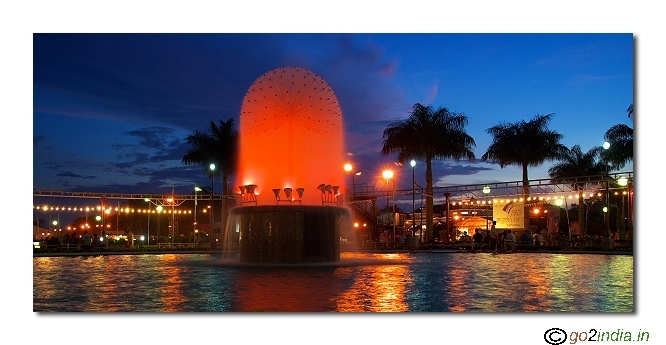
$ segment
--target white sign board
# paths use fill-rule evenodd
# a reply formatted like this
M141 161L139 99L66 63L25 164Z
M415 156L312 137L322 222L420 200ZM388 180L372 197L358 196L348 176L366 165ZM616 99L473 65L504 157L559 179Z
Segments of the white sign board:
M512 202L504 203L493 203L493 219L497 221L496 227L500 229L513 229L519 230L524 228L524 202L520 201Z

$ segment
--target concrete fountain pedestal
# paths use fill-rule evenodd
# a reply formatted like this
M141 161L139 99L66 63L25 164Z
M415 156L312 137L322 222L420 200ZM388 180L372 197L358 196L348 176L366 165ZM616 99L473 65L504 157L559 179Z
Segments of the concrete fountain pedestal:
M233 208L230 212L232 230L239 232L239 254L240 262L249 263L302 263L335 262L340 261L340 234L344 226L350 222L351 216L348 208L333 206L298 205L262 205L260 206L246 206Z

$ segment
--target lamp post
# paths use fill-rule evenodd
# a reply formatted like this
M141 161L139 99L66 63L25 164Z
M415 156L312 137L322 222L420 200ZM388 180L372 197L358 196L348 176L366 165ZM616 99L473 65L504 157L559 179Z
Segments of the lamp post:
M410 164L412 168L412 175L413 179L412 188L412 215L416 214L414 213L415 208L415 168L416 162L413 158L410 162ZM415 230L414 217L412 217L412 236L415 236Z
M352 179L352 193L349 193L353 195L354 181L353 183L354 176L352 172L353 168L352 164L348 163L347 162L344 166L344 170L349 173L351 173Z
M144 201L148 203L149 207L148 213L147 230L147 246L151 245L150 244L150 232L149 234L150 228L150 224L151 206L152 203L151 203L149 198L145 198Z
M415 181L412 185L420 188L421 198L421 202L420 209L421 211L419 216L420 220L419 225L420 236L419 237L419 241L422 242L422 233L423 227L422 229L423 215L423 188L416 182Z
M58 222L57 220L53 220L52 222L53 226L53 231L58 234L58 239L59 243L61 241L59 233L57 226L58 226Z
M621 219L621 227L619 231L618 231L621 235L621 239L625 239L626 238L625 227L626 229L625 214L625 202L624 195L622 195L626 192L628 195L628 191L623 191L620 195L621 195L622 202ZM622 176L617 181L619 186L626 188L628 184L628 180L626 177Z
M609 142L605 141L602 146L606 152L605 166L606 168L606 176L603 177L606 183L605 196L604 217L605 223L606 221L607 233L609 239L611 234L610 232L609 211L610 211L609 198L609 168L607 156L608 154L608 150L611 146Z
M105 231L105 218L104 214L106 210L105 209L104 204L101 209L101 224L100 237L101 239L102 235Z
M360 171L352 172L353 171L353 167L351 163L346 163L344 166L344 170L347 172L351 174L351 178L352 182L351 187L351 193L350 193L354 198L355 196L355 181L354 176L360 176L361 174L361 172Z
M393 183L394 188L392 190L391 194L393 197L392 215L393 221L393 237L391 242L395 241L395 229L396 225L395 218L395 181L393 178L394 174L392 170L384 170L382 174L382 176L386 179L387 183L387 190L389 187L389 180L393 179L392 181ZM387 191L387 209L388 207L388 189Z
M85 212L86 210L86 226L90 227L87 225L89 224L88 221L89 223L88 218L88 212L90 211L90 207L86 207Z
M393 176L393 171L391 170L384 170L382 173L382 177L386 179L387 187L387 200L386 205L387 209L389 205L389 195L390 195L388 190L389 188L389 181Z
M560 215L562 206L564 203L564 199L557 198L555 201L556 206L558 206L558 210L560 210ZM570 227L568 226L570 225L568 211L565 206L565 209L564 209L567 216L567 226ZM571 239L571 229L569 228L569 234L569 239ZM558 228L559 230L559 225Z
M119 217L122 210L119 206L119 200L117 204L118 206L118 210L116 216L116 238L119 234Z
M157 225L158 225L156 233L156 238L158 246L158 248L160 247L159 244L160 244L159 239L159 230L160 228L159 213L161 213L163 209L164 208L160 205L159 204L156 208L157 216L158 214L157 221Z
M169 233L171 237L171 241L172 245L173 246L175 235L175 200L173 196L172 196L168 198L167 197L167 202L171 204L172 208L172 217L170 229ZM174 195L174 191L172 189L172 195Z
M194 214L193 233L193 244L196 244L196 240L197 228L196 230L197 222L197 193L198 191L202 191L203 190L195 185L194 191L195 193L195 201Z
M486 199L486 203L488 203L488 196L491 191L491 188L487 185L483 187L482 191L484 194ZM487 212L486 215L486 231L488 231L488 225ZM492 211L492 206L491 209Z
M210 164L209 169L210 167L211 175L211 186L210 201L211 205L210 214L210 221L209 238L211 247L212 247L213 241L213 232L214 212L213 199L214 187L214 171L216 167L215 164Z

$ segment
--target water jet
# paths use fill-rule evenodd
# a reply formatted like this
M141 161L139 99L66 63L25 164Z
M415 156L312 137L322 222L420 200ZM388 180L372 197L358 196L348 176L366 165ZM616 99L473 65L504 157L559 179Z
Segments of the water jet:
M336 95L328 84L314 72L298 67L281 67L265 73L253 82L243 100L240 114L238 180L241 184L236 195L236 207L230 210L225 241L238 242L240 262L253 263L279 263L334 262L340 260L340 234L351 228L351 213L344 205L339 186L344 182L344 149L341 112Z

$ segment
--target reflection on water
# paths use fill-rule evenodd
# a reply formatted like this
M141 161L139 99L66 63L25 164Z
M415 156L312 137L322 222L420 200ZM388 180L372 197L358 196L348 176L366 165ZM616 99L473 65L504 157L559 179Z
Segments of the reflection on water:
M33 257L33 310L37 312L54 311L124 312L133 311L149 312L224 311L245 312L415 312L634 312L633 256L581 254L538 254L520 253L505 255L454 253L444 254L413 253L391 254L343 253L340 263L291 266L266 266L231 263L216 255L203 254L132 255L75 257Z
M341 291L335 300L336 306L335 311L348 312L397 312L410 311L405 299L407 286L412 284L409 272L409 266L406 261L408 255L384 254L375 256L383 263L393 260L402 264L389 264L373 265L371 259L367 264L356 267L350 267L338 270L339 279L350 282L349 286ZM348 254L347 259L355 259Z

